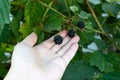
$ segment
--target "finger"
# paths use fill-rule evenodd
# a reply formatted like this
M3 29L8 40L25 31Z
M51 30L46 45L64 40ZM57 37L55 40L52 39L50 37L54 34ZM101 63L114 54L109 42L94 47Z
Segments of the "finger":
M55 36L58 35L59 35L64 38L67 34L67 32L68 31L64 30L62 31L57 34L53 36L47 40L43 42L39 45L37 46L44 46L48 48L50 48L55 44L54 41L53 41Z
M57 54L61 56L66 53L66 52L70 47L73 43L77 43L79 41L79 37L77 35L69 41L66 45L57 52Z
M67 65L68 65L71 60L74 56L78 48L78 43L74 43L69 49L62 57L65 61Z
M51 49L54 53L58 51L69 42L70 38L71 37L67 36L63 39L63 43L60 45L54 45Z
M24 43L32 47L34 46L37 40L37 36L36 33L33 32L25 38L22 42L23 43Z

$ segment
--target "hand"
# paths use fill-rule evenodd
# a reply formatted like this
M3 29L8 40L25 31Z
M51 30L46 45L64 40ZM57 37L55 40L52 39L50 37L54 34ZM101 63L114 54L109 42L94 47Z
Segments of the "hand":
M73 38L72 39L67 36L67 32L68 31L64 30L59 33L57 33L63 37L63 43L60 45L55 45L55 43L53 41L54 36L45 41L38 45L34 46L37 40L37 37L35 33L32 33L21 42L16 45L12 56L11 67L7 75L4 80L59 80L61 79L64 72L67 66L71 60L74 56L78 48L78 44L79 38L77 35Z

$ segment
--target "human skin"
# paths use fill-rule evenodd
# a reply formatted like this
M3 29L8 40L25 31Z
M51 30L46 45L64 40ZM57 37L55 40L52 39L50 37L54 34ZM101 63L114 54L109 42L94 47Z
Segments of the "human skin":
M67 32L68 31L64 30L60 32L56 35L60 34L63 38L63 43L59 45L56 45L53 40L53 39L55 35L41 43L42 44L35 45L35 44L37 40L37 36L34 32L32 33L28 36L22 41L15 46L14 50L12 55L11 66L4 80L61 80L61 79L66 68L69 63L74 56L78 48L78 46L79 36L75 35L75 37L71 38L68 37Z

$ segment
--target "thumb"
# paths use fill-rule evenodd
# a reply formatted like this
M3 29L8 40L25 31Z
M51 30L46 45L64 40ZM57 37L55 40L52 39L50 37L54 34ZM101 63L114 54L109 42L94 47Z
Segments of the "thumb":
M37 36L36 33L33 32L25 38L22 42L32 47L33 46L34 46L37 40Z

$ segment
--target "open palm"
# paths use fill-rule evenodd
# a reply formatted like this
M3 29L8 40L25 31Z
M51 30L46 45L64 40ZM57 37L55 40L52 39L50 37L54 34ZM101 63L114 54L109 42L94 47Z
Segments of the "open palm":
M60 80L67 66L71 60L74 56L78 48L78 44L79 38L77 35L73 38L72 39L67 36L67 32L68 31L64 30L59 33L57 33L63 37L63 43L60 45L56 45L53 41L54 36L45 41L38 45L34 46L37 40L37 37L35 33L30 34L29 36L25 38L22 42L18 43L15 47L12 58L11 68L9 72L14 72L19 75L17 78L17 80L56 80ZM15 76L11 79L8 80L15 80L14 78L17 76ZM8 75L6 76L13 75L8 73ZM24 76L24 79L23 78Z

